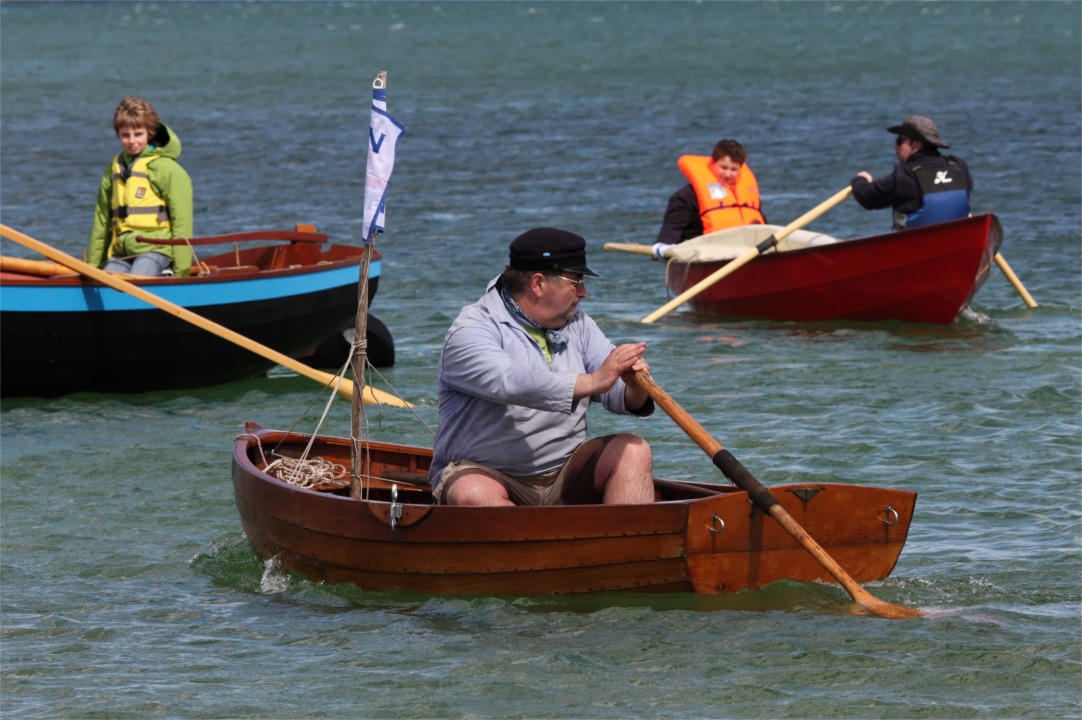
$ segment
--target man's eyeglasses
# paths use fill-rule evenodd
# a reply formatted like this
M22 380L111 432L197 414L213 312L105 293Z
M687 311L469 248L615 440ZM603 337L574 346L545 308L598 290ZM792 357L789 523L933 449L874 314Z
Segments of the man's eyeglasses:
M896 137L895 143L897 147L902 145L910 142L909 138L900 135Z
M585 283L585 277L577 279L570 278L562 275L554 275L550 277L552 277L564 280L577 286L584 287Z

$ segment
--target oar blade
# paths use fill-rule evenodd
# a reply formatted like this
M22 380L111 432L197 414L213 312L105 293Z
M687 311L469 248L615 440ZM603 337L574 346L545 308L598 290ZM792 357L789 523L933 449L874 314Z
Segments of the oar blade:
M1036 302L1011 268L1003 256L997 252L994 256L994 260L1005 276L1021 297L1029 308L1035 308L1038 306Z

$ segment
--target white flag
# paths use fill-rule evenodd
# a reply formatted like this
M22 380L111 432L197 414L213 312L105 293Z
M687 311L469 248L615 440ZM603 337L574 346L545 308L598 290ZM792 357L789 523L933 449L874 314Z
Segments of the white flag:
M386 110L386 91L382 78L377 78L373 85L371 117L364 201L364 221L362 231L363 241L366 245L370 243L377 233L383 233L384 227L386 192L393 168L397 143L400 136L406 131L406 127L397 122Z

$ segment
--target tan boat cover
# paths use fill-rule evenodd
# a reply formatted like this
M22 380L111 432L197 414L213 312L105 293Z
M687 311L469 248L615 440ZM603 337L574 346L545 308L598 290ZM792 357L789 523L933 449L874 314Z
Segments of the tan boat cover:
M759 224L731 228L700 236L667 248L664 253L666 258L686 262L709 262L730 260L740 256L771 235L784 230L783 226ZM807 247L839 243L840 239L820 233L797 229L778 243L777 252L783 252Z

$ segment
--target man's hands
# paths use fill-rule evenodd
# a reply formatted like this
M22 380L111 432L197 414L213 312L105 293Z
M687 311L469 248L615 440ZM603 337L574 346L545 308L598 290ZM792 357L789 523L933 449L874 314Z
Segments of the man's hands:
M646 342L618 345L595 372L579 375L576 381L574 395L575 399L601 394L612 388L618 378L631 371L649 371L649 367L643 357L646 347ZM628 383L625 396L625 405L633 411L643 406L648 397L645 391L632 381Z

